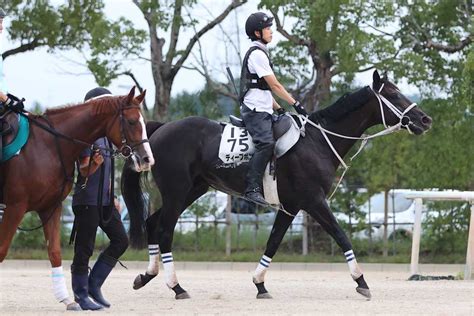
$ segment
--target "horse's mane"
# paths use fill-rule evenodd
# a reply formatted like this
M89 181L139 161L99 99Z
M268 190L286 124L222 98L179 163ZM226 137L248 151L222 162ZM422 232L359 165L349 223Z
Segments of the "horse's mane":
M44 114L49 115L59 114L70 110L74 108L79 108L89 106L93 106L95 111L94 110L93 114L100 114L109 113L116 110L119 105L121 101L121 97L104 97L90 100L84 103L69 104L55 108L47 109Z
M309 117L310 120L317 122L326 122L330 121L335 122L341 119L347 115L347 114L356 110L366 103L371 93L370 88L367 86L352 93L346 93L335 102L331 105L323 109L313 112Z

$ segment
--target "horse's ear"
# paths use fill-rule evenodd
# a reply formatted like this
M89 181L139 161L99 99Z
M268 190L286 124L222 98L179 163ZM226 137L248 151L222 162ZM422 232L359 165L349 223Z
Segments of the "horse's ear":
M134 97L135 93L135 86L133 86L128 95L126 101L127 101L126 104L129 105L130 105Z
M375 70L373 74L373 86L374 88L379 86L380 84L381 79L379 74L377 70Z
M135 100L139 103L137 104L141 104L145 97L146 93L146 88L140 95L135 98Z

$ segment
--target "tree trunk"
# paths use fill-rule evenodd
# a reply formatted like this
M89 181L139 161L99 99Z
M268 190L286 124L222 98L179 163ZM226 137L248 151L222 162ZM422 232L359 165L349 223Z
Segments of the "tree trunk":
M168 108L170 103L171 97L171 85L172 81L166 80L168 81L157 83L155 80L155 100L152 119L157 120L163 122L167 120L168 112Z
M330 94L330 90L332 77L331 70L333 63L328 53L321 57L317 51L312 51L310 48L310 52L312 56L313 62L316 72L316 80L314 84L310 90L304 98L303 102L307 110L312 112L318 110L323 103L329 100Z

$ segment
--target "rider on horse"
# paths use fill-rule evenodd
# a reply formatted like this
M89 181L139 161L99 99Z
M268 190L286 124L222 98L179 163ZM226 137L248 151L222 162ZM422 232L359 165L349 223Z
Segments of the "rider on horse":
M242 67L241 75L240 98L242 119L254 142L256 150L249 162L249 168L246 178L245 198L260 204L266 204L263 194L262 181L266 166L273 154L275 143L272 128L272 115L274 110L283 115L285 111L272 96L272 92L293 106L299 114L307 115L303 106L289 94L276 78L273 72L273 67L268 54L267 44L272 41L272 33L271 29L273 18L261 12L250 14L245 25L246 33L252 41L251 45L245 56Z
M23 102L18 98L12 95L7 93L5 78L3 72L3 58L0 52L0 142L3 135L3 115L8 107L9 108L19 111L23 110ZM1 41L3 29L3 20L6 16L6 12L0 7L0 45ZM2 222L4 212L6 205L0 202L0 222ZM1 201L3 199L3 194L0 194ZM0 151L2 148L0 145Z

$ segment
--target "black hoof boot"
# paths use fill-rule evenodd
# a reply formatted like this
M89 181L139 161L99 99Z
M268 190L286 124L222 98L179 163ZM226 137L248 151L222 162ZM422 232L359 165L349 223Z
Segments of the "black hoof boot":
M368 286L364 279L363 275L362 274L359 278L355 279L358 285L356 289L357 292L369 300L371 299L371 294Z
M177 285L172 288L171 288L175 293L175 299L179 300L182 299L187 299L191 298L189 294L178 284Z
M153 275L146 273L144 274L139 274L135 279L133 285L133 289L136 290L140 289L141 288L147 284L150 281L158 275Z
M256 297L258 299L272 299L272 296L269 294L264 285L264 282L260 282L262 283L254 283L257 288L258 292L258 293Z

